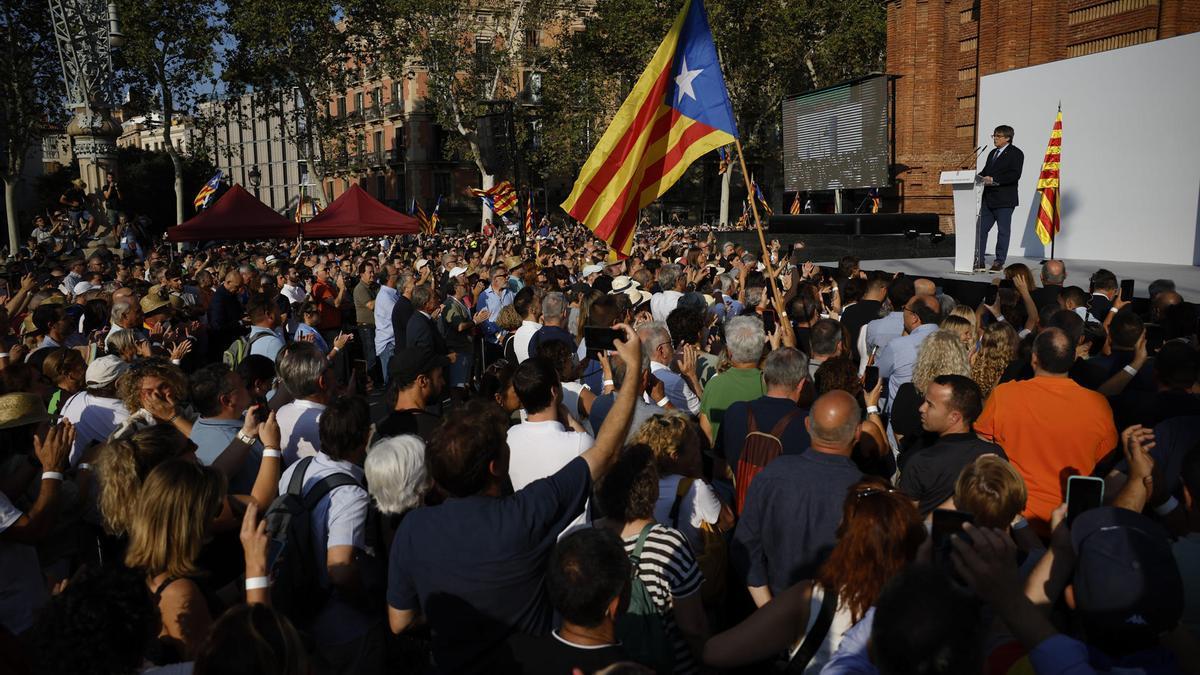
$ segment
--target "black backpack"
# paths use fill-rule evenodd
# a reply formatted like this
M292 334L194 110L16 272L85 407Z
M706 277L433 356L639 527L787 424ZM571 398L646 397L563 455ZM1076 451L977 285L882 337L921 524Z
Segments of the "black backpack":
M353 477L343 473L332 474L320 480L305 495L303 491L305 475L314 457L306 457L298 462L285 493L279 495L272 503L266 514L267 529L270 540L268 563L271 579L271 603L299 627L308 626L328 599L328 590L320 588L316 582L319 575L316 556L318 542L314 541L311 521L313 509L336 487L360 485Z

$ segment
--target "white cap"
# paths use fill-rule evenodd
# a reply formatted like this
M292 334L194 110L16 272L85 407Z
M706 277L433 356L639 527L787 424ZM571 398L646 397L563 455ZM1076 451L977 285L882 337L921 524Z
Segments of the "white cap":
M450 278L454 278L461 275L466 272L466 268L462 267L454 267L449 271L448 276Z
M270 254L266 256L265 261L266 264L272 264L278 260L278 259L274 254Z
M428 264L428 260L422 258L415 261L414 269L419 270L423 268Z
M117 356L111 355L95 359L86 369L86 385L101 387L112 383L122 374L131 368L129 364Z
M73 287L71 295L78 296L93 290L99 290L102 286L95 285L87 281L80 281Z
M584 267L581 272L581 277L585 278L593 274L597 274L602 272L604 268L599 264L591 264Z

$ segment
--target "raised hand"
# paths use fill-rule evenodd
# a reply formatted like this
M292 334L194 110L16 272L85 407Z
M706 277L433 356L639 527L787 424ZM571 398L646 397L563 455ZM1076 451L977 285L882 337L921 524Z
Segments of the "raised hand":
M64 419L58 424L51 426L43 437L34 436L34 454L41 464L44 471L63 471L67 466L67 460L76 436L75 429L71 422Z
M172 361L178 361L183 359L192 350L192 343L190 340L184 339L174 345L170 350L170 357Z

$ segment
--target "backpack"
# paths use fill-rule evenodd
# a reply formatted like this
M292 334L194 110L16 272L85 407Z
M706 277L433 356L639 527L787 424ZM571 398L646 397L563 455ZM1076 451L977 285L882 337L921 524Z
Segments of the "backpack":
M782 454L783 447L781 439L789 424L801 412L799 408L788 413L775 424L768 434L758 430L752 407L747 405L747 434L742 447L735 472L735 501L737 514L741 515L750 483L757 474L761 472L766 465Z
M265 516L269 538L268 569L272 582L270 590L271 603L300 628L309 625L328 598L328 590L320 588L316 581L319 575L316 557L318 542L314 541L312 530L312 511L336 487L360 485L353 477L342 473L333 474L320 480L305 495L303 491L305 475L314 458L310 456L299 461L290 480L287 490L273 501Z
M244 359L250 354L250 350L253 344L259 339L266 336L271 335L271 333L260 332L252 337L246 336L242 336L233 341L223 354L222 359L225 364L231 368L237 368Z
M651 667L659 674L673 673L674 663L674 648L667 634L661 614L653 602L648 590L638 575L641 555L646 541L654 523L645 526L640 533L633 551L630 555L632 570L629 605L625 613L616 621L616 636L630 657L639 663Z

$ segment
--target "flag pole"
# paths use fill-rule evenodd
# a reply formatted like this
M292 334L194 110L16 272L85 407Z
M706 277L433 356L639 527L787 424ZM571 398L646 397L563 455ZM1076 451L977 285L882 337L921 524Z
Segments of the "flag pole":
M742 147L739 139L735 138L735 145L738 155L739 163L747 189L752 214L763 254L763 262L766 268L772 291L778 304L777 309L782 317L784 313L781 307L782 299L777 286L774 271L762 228L757 207L753 183L747 170Z

